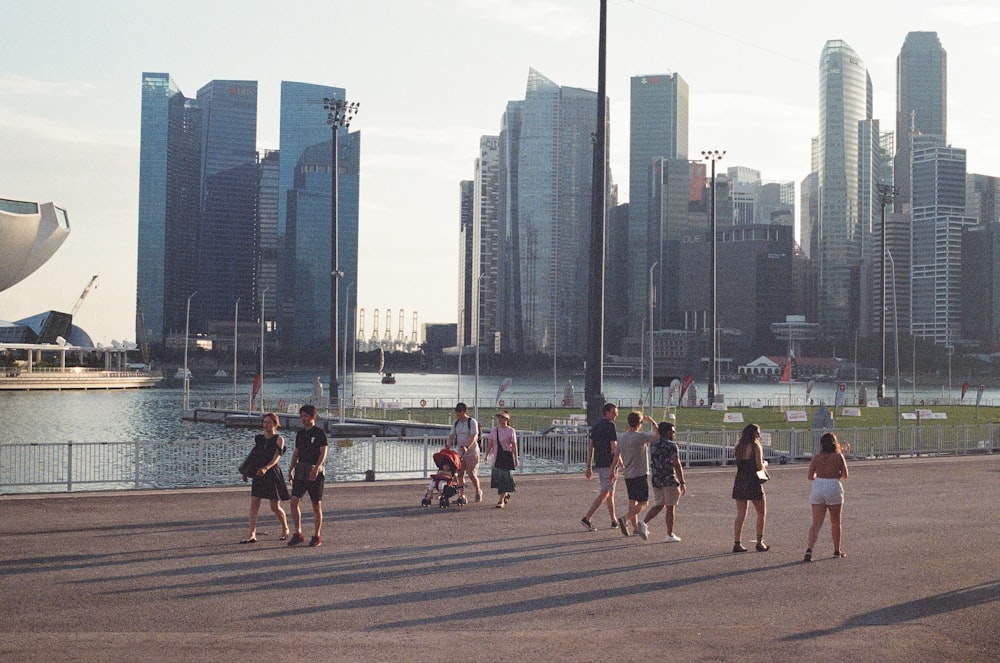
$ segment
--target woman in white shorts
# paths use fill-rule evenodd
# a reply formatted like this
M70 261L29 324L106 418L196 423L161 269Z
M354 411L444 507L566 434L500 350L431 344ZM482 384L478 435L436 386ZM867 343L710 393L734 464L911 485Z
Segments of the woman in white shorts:
M833 556L838 558L846 555L841 548L841 515L844 498L844 490L841 482L848 477L847 465L836 437L833 433L827 432L820 439L821 451L812 458L808 471L808 477L813 483L809 500L812 511L812 523L809 531L807 548L804 558L805 563L812 561L812 549L816 541L828 510L830 515L830 524L834 550Z

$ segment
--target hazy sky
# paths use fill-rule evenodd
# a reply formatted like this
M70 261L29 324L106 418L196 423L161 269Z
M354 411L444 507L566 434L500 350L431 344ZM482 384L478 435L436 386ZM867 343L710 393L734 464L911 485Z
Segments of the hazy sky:
M278 149L280 80L343 86L362 109L351 127L362 131L359 303L366 310L370 334L372 308L392 309L394 332L399 309L405 310L407 336L414 310L422 323L456 321L459 180L471 178L480 135L496 134L507 100L523 99L529 66L561 85L597 89L598 0L311 0L264 1L0 0L5 27L0 72L0 197L54 203L68 210L72 232L60 251L34 275L0 295L0 319L14 320L51 308L68 311L93 274L101 276L75 320L99 342L134 338L141 72L169 72L188 98L211 79L259 80L258 148ZM995 72L1000 56L1000 6L993 0L848 0L815 4L792 0L734 1L610 0L608 22L608 94L611 100L611 174L627 201L629 76L678 71L690 85L690 157L705 149L727 149L722 166L743 165L761 170L764 180L801 180L810 170L810 140L818 126L818 60L826 40L844 39L861 55L873 78L876 115L885 131L895 129L895 61L907 31L937 31L948 54L948 142L968 150L969 171L1000 176L1000 135L995 118L1000 99Z

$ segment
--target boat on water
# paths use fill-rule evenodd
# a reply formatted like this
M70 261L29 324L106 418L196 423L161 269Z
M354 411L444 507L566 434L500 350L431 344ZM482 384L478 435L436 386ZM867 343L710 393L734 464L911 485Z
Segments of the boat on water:
M384 373L381 378L381 384L395 384L396 380L395 375L391 373Z
M396 384L396 379L392 372L384 372L385 364L385 355L383 349L379 347L380 358L379 373L381 377L381 384Z

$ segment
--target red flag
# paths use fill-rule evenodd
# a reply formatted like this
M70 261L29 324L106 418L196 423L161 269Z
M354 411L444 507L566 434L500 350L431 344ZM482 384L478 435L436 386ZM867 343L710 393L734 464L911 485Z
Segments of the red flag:
M964 398L969 387L969 381L964 381L961 390L961 394L960 401L964 400Z
M843 402L846 394L846 383L839 383L835 397L835 401L834 408L839 408Z
M791 361L789 359L784 366L782 374L780 380L781 383L786 383L790 382Z
M684 377L680 392L679 401L683 400L684 395L686 391L689 387L694 381L694 377L691 373Z
M253 384L251 400L255 400L257 395L261 388L262 384L262 375L258 373L255 376Z

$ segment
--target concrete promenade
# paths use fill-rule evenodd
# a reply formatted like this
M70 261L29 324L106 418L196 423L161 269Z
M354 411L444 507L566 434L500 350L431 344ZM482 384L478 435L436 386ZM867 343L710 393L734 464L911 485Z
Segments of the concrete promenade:
M277 540L279 529L265 503L256 545L237 545L246 534L248 488L0 497L0 661L651 661L996 661L1000 656L1000 455L959 458L851 462L844 516L846 559L833 559L828 525L821 531L813 563L801 563L810 516L805 465L774 467L767 487L769 553L731 554L734 468L690 468L676 528L683 542L665 544L662 520L653 525L649 543L614 532L604 507L594 520L601 530L587 533L578 522L597 492L597 483L578 476L517 476L518 488L506 510L494 509L495 493L465 508L420 508L423 481L327 485L325 546L289 548ZM624 484L619 482L618 511L624 513ZM743 541L753 540L752 508Z

